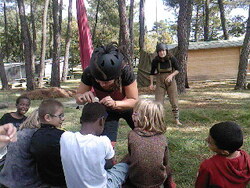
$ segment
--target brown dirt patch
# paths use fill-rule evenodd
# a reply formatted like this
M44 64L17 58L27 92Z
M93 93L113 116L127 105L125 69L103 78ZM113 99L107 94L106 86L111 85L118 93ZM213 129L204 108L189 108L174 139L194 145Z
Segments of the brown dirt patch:
M75 95L76 91L74 90L68 90L56 87L51 88L39 89L38 89L24 93L22 96L26 96L28 97L32 100L38 100L52 98L66 98L73 97Z

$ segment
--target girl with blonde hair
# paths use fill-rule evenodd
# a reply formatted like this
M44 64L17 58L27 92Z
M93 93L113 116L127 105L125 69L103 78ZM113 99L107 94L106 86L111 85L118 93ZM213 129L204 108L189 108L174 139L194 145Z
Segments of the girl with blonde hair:
M20 130L24 129L25 128L31 128L29 129L36 128L40 128L40 124L38 118L38 109L37 109L33 111L27 118L20 126Z
M38 174L35 161L32 157L30 151L30 141L33 134L40 126L38 119L38 110L34 110L20 126L20 128L17 134L17 142L10 143L8 146L8 152L5 159L4 166L0 173L0 184L1 184L7 187L20 187L31 188L38 187L43 188L48 186L42 182Z
M166 125L164 120L164 116L165 112L163 107L161 103L155 101L145 100L141 100L136 103L134 108L132 117L134 122L135 128L129 132L128 139L128 146L130 163L129 168L129 180L133 187L153 188L159 188L164 186L174 188L175 184L172 180L168 159L169 159L168 152L168 146L165 134L166 130Z
M166 125L164 121L164 111L165 111L161 103L153 101L147 100L140 100L136 105L134 109L133 116L134 123L136 124L136 127L140 128L148 132L152 132L153 134L157 133L161 134L160 133L164 134L166 131Z

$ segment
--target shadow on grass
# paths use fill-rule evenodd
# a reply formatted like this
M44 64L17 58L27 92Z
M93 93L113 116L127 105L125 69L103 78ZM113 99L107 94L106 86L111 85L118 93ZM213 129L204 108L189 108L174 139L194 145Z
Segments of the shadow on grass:
M173 123L171 108L169 103L166 99L166 123L168 127L166 134L166 136L169 142L170 158L170 163L174 176L178 188L189 188L194 187L194 183L199 166L202 160L209 157L214 154L208 150L208 148L204 141L208 134L208 130L213 124L224 121L233 121L242 126L245 137L244 144L242 148L249 153L250 151L250 137L248 136L250 133L250 113L249 109L250 103L250 90L234 91L232 83L220 82L210 83L205 82L196 84L190 84L191 89L187 90L186 94L180 96L180 121L188 128L176 128ZM127 136L130 129L128 125L124 121L120 121L116 151L118 162L127 152ZM64 127L68 130L75 132L80 130L80 126L79 119L81 114L81 110L77 110L73 107L65 106L65 116ZM11 91L0 91L0 102L7 102L11 105L9 108L0 110L0 115L15 110L15 100L24 91L15 90ZM62 87L70 88L74 88L78 86L78 82L70 81L65 83ZM31 102L31 109L37 108L41 101L37 100ZM63 102L72 101L72 98L66 98L64 99L57 99Z

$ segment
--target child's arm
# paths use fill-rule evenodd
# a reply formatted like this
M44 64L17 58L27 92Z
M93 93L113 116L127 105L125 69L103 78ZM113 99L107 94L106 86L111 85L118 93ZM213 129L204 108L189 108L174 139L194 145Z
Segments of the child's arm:
M163 162L163 163L166 168L167 174L167 178L165 182L164 183L164 187L175 188L176 188L176 185L173 179L173 178L169 164L169 155L168 146L166 146L165 151Z
M168 146L166 146L165 151L163 162L163 165L168 167L169 165L168 166L169 162L169 157Z
M112 168L115 163L114 150L112 145L111 142L108 137L104 136L102 137L103 145L106 149L105 148L106 152L105 161L106 161L105 165L105 169L109 169Z
M195 184L195 188L205 188L209 186L209 172L208 172L206 167L203 166L203 163L202 163L199 169L197 178Z
M9 142L13 142L17 141L17 137L16 128L12 125L14 124L8 123L10 124L5 124L1 126L0 127L0 159L7 153L7 149L6 147Z

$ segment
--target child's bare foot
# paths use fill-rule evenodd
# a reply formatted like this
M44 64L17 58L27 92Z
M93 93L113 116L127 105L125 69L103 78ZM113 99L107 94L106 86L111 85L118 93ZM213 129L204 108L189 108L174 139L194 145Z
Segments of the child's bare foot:
M178 127L182 127L184 125L178 120L180 119L175 119L175 123Z

